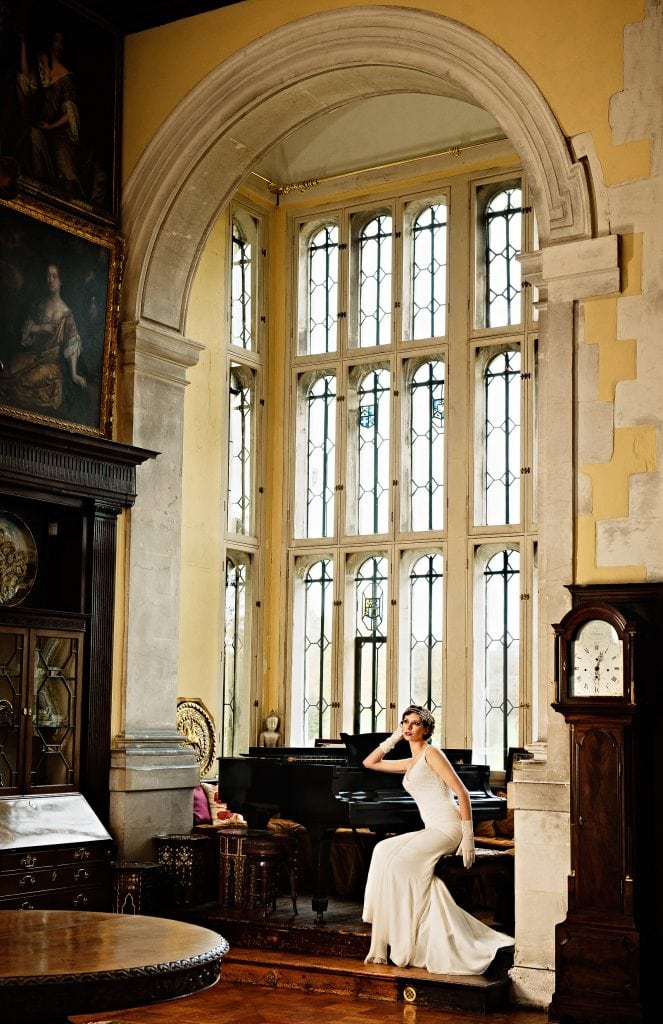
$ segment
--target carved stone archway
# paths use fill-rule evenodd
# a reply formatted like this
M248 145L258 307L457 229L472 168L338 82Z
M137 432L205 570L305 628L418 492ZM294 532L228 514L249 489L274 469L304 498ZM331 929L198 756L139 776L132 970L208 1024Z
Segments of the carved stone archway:
M497 119L519 156L533 190L542 252L527 259L524 272L540 289L541 358L540 395L539 568L542 628L565 611L563 584L573 577L573 390L574 300L618 288L616 238L596 236L595 217L584 163L575 159L547 102L532 79L499 47L464 24L427 12L394 7L357 7L305 17L256 39L209 73L174 109L145 150L128 183L124 194L124 224L129 243L123 295L120 424L122 439L163 454L141 470L138 501L132 515L128 557L128 607L122 733L116 740L111 783L115 829L125 857L143 857L153 831L183 831L190 813L190 787L195 774L180 745L174 722L177 688L183 393L187 369L197 361L199 346L184 335L190 287L209 231L255 163L287 134L328 110L361 98L400 91L469 96ZM540 642L541 736L546 736L547 683L552 674L546 642ZM550 796L538 801L537 810L546 815Z

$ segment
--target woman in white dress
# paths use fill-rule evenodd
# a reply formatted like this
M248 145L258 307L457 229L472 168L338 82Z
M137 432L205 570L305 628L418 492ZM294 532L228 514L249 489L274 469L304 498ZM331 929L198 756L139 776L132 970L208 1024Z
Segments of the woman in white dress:
M400 727L362 762L367 769L403 774L403 786L414 799L425 826L423 830L390 837L378 843L374 849L365 890L363 920L372 924L371 945L365 963L385 963L423 968L435 974L479 975L487 970L499 949L513 945L513 938L489 928L457 905L442 880L433 873L440 856L462 852L465 868L472 867L475 857L471 804L467 790L443 752L428 742L436 724L433 715L423 707L412 705L404 711ZM402 737L409 742L411 756L403 759L384 759Z

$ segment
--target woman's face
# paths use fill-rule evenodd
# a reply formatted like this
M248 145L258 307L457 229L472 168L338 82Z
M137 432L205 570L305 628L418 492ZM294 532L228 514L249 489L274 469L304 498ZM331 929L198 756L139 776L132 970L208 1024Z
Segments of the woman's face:
M417 713L410 713L404 716L401 723L404 737L409 740L417 740L424 739L426 735L426 727Z
M48 290L52 293L60 291L61 282L58 267L52 263L47 269L47 282Z

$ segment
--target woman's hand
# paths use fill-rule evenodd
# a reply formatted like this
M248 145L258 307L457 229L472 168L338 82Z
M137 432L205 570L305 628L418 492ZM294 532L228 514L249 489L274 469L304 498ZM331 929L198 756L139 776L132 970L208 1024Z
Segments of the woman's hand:
M472 867L475 861L476 856L472 821L463 820L461 823L462 829L462 838L460 846L460 851L462 854L464 867L467 869Z
M390 737L383 741L379 745L380 749L386 754L390 752L403 737L402 727L400 724Z

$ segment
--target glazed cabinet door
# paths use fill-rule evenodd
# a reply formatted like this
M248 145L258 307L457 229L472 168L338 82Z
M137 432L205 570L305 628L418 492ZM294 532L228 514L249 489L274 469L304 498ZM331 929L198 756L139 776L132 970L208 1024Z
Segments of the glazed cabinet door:
M78 630L49 629L0 626L0 795L23 793L73 790L77 788L80 739L80 715L83 657L83 632Z
M0 625L0 795L8 795L20 792L24 781L22 773L23 763L21 738L24 731L24 717L27 709L26 692L28 638L29 630L20 628L8 627Z

